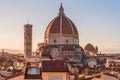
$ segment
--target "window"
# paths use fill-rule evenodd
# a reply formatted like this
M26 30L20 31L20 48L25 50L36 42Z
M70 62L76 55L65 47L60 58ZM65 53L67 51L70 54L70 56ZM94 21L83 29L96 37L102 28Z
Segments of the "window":
M35 75L36 74L40 74L40 70L36 68L28 68L28 70L27 74Z
M68 40L66 40L66 43L68 43Z
M54 44L55 43L58 41L54 40Z
M27 38L30 39L31 37L30 33L29 35L28 33Z
M48 78L48 80L63 80L63 76L61 75L49 75Z

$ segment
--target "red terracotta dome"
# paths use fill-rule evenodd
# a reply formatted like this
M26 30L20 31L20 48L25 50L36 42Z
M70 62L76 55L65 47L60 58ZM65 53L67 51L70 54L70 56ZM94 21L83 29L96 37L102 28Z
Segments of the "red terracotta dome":
M84 50L90 51L94 51L94 46L92 44L88 43L85 47Z
M72 21L67 17L65 16L63 6L62 8L62 4L61 7L60 7L58 16L56 17L51 21L46 29L45 34L46 39L49 35L50 34L62 34L62 36L71 36L78 37L78 32L76 27Z

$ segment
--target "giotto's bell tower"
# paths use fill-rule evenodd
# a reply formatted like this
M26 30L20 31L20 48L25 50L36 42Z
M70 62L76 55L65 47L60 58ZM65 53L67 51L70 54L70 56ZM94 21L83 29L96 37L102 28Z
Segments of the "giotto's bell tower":
M32 54L32 25L30 24L25 24L24 27L24 50L25 58L29 58Z

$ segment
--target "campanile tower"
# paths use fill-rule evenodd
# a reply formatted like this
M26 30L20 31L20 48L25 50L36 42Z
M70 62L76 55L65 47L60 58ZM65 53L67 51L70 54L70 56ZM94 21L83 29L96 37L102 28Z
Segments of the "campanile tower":
M24 50L25 58L29 58L32 54L32 25L30 24L25 24L24 27Z

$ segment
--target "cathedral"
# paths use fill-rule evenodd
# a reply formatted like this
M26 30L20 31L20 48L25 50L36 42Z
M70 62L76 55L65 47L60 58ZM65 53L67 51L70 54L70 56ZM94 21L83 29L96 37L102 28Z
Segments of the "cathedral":
M79 35L76 27L74 23L65 15L63 5L62 7L62 3L61 6L60 6L58 15L49 23L46 29L44 36L44 43L42 43L38 44L38 49L42 56L49 56L53 58L54 59L67 59L72 60L79 59L83 53L84 52L83 48L79 45Z

